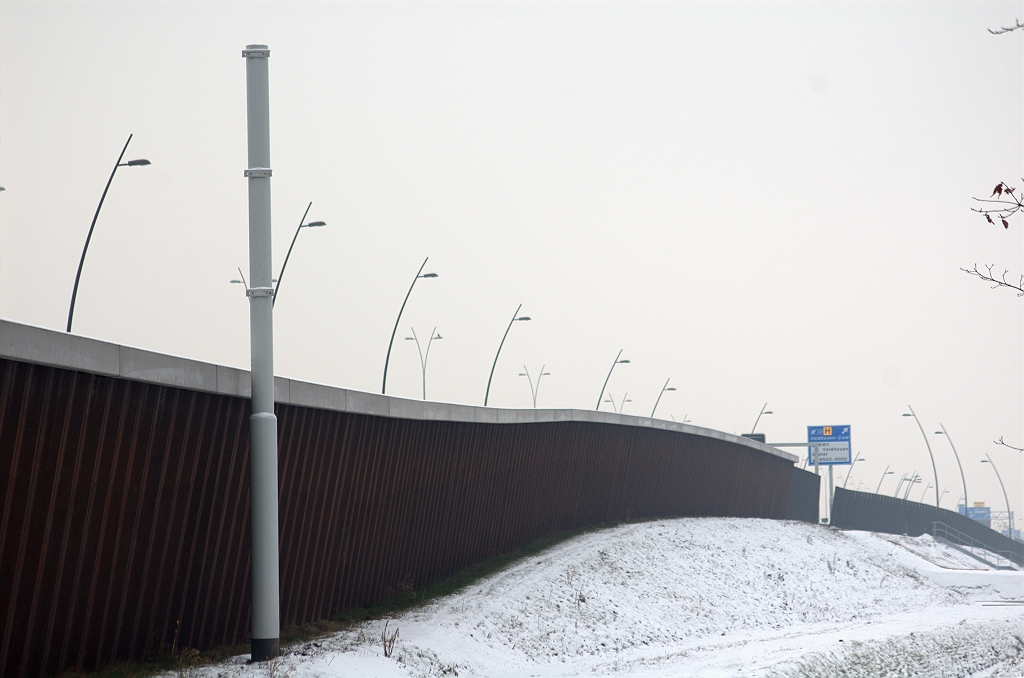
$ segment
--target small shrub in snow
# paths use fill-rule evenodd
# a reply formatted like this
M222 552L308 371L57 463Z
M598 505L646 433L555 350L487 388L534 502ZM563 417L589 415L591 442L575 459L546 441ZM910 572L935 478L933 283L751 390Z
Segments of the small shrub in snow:
M283 659L279 656L265 662L264 665L267 671L268 678L287 678L284 672L284 666Z
M391 620L387 620L384 628L382 629L380 638L383 646L383 650L385 658L390 658L392 655L394 647L399 635L399 630L397 626L393 633L389 634L388 631L388 626Z
M178 678L194 678L198 675L199 665L201 661L200 652L193 648L187 648L180 651L177 656L177 674Z

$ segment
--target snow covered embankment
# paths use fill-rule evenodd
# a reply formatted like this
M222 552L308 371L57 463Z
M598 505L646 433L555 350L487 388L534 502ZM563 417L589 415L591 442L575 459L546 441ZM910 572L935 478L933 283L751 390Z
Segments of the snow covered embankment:
M983 675L1018 676L1024 673L1023 573L986 571L981 564L925 537L915 539L832 530L807 524L765 520L688 518L627 525L581 536L517 564L450 597L404 614L390 623L401 630L391 658L383 658L378 621L309 645L282 659L284 672L292 676L424 676L428 675L537 676L606 675L673 676L801 676L964 675L993 667ZM235 664L228 672L243 675L256 669Z

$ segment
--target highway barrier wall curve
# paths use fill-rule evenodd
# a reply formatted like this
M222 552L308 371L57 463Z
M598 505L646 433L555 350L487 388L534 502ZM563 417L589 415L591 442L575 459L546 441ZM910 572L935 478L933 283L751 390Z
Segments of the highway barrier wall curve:
M995 553L1001 553L1017 564L1024 565L1024 543L1013 540L978 522L955 512L929 505L888 496L836 488L832 508L832 526L843 529L859 530L913 536L932 533L934 523L938 522L952 528L976 541Z
M790 520L797 520L815 524L819 524L819 513L821 477L814 473L806 471L794 466L792 470L792 474L789 499L786 518Z
M0 675L38 676L97 667L116 660L149 658L171 649L245 642L249 626L248 399L244 372L0 321L0 644ZM790 515L794 455L709 429L598 412L500 410L410 401L279 379L278 398L282 625L301 624L441 579L487 557L511 550L546 534L614 521L673 516L733 516L783 519Z

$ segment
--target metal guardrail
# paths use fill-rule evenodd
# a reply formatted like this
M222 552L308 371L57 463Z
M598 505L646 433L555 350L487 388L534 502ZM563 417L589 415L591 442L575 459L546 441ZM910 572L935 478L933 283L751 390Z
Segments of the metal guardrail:
M971 552L963 551L969 555L997 569L1004 570L1016 570L1023 565L1018 555L1008 551L998 551L954 528L939 521L932 521L932 536L951 545L971 549ZM973 552L976 550L984 551L980 554ZM997 562L992 562L990 558Z

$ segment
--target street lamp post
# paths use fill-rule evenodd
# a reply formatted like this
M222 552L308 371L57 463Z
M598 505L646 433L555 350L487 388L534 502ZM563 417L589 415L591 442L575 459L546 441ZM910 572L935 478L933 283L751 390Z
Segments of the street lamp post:
M939 501L939 495L937 473L935 462L927 437L919 420L911 407L908 404L909 413L905 413L901 416L905 417L909 416L913 417L919 428L926 445L933 469L933 473L936 501L936 507L938 507Z
M678 390L674 387L668 387L668 385L670 378L666 380L666 381L661 390L652 410L650 417L653 419L656 410L662 396L666 391L674 391Z
M920 498L919 503L923 503L926 493L927 495L927 490L931 488L933 484L929 483L926 486L926 487L922 493L921 500Z
M292 240L284 261L280 272L278 276L278 281L274 291L272 305L276 303L276 299L279 289L289 258L298 236L302 228L315 228L322 227L327 224L323 221L317 221L306 224L305 219L312 204L310 201L303 216Z
M981 463L989 463L992 467L1000 484L1004 497L1007 513L1009 535L1012 540L1013 537L1013 531L1014 527L1013 522L1013 516L1010 507L1007 494L1003 483L996 467L990 457L986 452L986 459L981 461ZM967 505L965 500L965 515Z
M628 393L625 393L617 408L612 395L613 394L608 393L608 398L604 402L612 403L613 411L614 412L622 415L624 407L627 402L632 402L631 399L628 399Z
M520 304L514 313L499 345L490 373L485 394L484 406L487 406L489 395L489 391L497 361L501 350L513 323L519 321L528 321L532 319L527 316L518 317L518 314L522 304Z
M878 494L880 490L881 485L887 475L891 475L895 473L889 470L889 466L888 464L881 477L878 485L876 488L876 494Z
M542 365L536 385L535 387L525 364L524 366L524 373L520 373L519 376L524 376L528 378L528 382L530 387L533 404L533 408L536 408L537 400L537 395L538 397L540 383L543 376L550 376L550 373L545 372L546 365Z
M410 328L413 334L413 337L406 337L406 340L411 340L415 341L420 358L422 374L422 399L426 400L425 376L430 347L433 340L440 340L444 338L436 332L436 327L431 331L431 336L428 342L426 352L422 351L416 334L414 328Z
M126 166L133 167L151 165L150 161L145 159L137 159L122 163L122 159L133 136L130 134L114 166L96 209L86 238L76 276L68 316L66 332L71 333L73 316L80 279L86 255L101 208L118 167Z
M915 471L911 478L908 481L907 487L904 493L903 499L908 500L910 492L911 492L913 485L922 482L922 479Z
M908 474L904 473L899 482L895 491L892 497L897 498L900 490L903 484L907 479L907 475Z
M429 273L423 274L422 272L429 258L428 256L424 261L413 280L401 307L390 339L384 367L382 386L382 394L386 394L386 381L390 355L395 335L403 312L412 290L417 280L421 278L436 278L439 276L435 273Z
M758 424L760 419L762 415L771 415L774 413L771 411L766 411L765 409L767 406L767 402L766 402L758 416L753 427L752 426L751 435L755 432L757 424Z
M605 391L607 384L616 364L627 364L631 361L627 359L620 360L622 350L621 348L612 364L603 386L596 405L595 410L599 410Z
M843 489L845 489L855 464L861 461L866 461L866 459L861 459L859 455L860 455L860 451L858 451L849 469L846 477L843 484Z
M959 468L961 475L964 493L965 506L966 506L967 496L967 492L966 483L961 463L954 445L953 442L942 424L940 423L941 431L936 431L936 435L944 435L951 446Z

